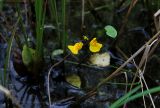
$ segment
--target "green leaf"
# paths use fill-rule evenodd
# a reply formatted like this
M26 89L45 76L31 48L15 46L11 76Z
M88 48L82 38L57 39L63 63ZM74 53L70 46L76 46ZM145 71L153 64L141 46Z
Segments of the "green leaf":
M51 55L52 59L56 56L63 54L65 52L61 49L57 49L53 51Z
M25 66L29 66L33 61L34 56L35 54L35 50L31 48L27 47L27 45L25 45L23 46L22 55L22 59Z
M106 27L104 28L106 32L107 35L113 38L116 38L117 34L117 33L116 29L112 26L110 25L106 25L108 26L104 26Z
M81 84L81 80L79 76L75 74L70 75L66 76L66 81L72 85L77 87L80 88Z
M132 90L123 96L111 105L110 108L118 108L120 104L126 100L126 99L130 98L131 94L132 95L139 90L141 86L139 85Z

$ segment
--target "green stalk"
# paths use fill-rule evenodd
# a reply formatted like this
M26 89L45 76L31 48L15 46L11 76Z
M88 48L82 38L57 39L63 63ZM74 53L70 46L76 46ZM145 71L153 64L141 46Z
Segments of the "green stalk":
M28 36L26 32L26 30L23 23L22 18L21 12L20 11L20 7L18 3L16 5L16 9L18 13L18 17L20 17L20 26L22 29L23 34L24 36L24 40L26 41L24 41L28 48L29 46L29 44L27 40ZM22 46L20 46L21 51L22 50ZM17 0L15 1L18 2Z
M62 47L64 51L65 54L66 50L67 39L66 30L66 0L62 0L62 38L63 36L62 41Z
M134 100L143 96L150 94L155 93L160 91L160 87L155 87L153 88L148 90L142 91L144 92L137 93L134 95L128 98L125 99L127 100L125 100L118 105L118 107L122 106L124 104Z
M17 25L19 22L20 20L20 16L17 21L13 30L12 35L8 43L8 45L6 55L4 67L4 82L2 79L2 85L6 87L8 82L7 77L7 69L9 65L10 58L12 45L15 34Z
M3 4L4 0L0 0L0 10L2 10L3 6Z
M55 19L56 25L58 38L59 44L61 44L60 30L58 29L60 29L59 22L58 13L57 9L57 5L56 0L50 0L51 10L51 12L54 14L51 14L52 19L56 18Z
M36 54L38 54L41 58L43 55L43 41L42 43L43 37L44 26L45 14L45 10L43 10L43 0L35 0L35 6L36 20Z
M110 106L110 108L118 108L121 103L125 101L124 100L129 98L132 94L139 90L141 86L140 85L138 86L131 91L129 92L125 95L119 99Z
M140 89L140 86L138 86L131 91L119 99L110 106L110 108L117 108L125 104L126 103L127 103L134 100L143 96L157 92L159 92L160 91L160 87L155 87L151 89L143 91L143 92L136 93L135 95L131 95L134 93L139 89Z

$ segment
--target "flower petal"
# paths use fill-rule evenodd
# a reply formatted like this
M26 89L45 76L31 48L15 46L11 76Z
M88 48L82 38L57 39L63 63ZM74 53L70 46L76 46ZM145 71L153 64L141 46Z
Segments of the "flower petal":
M77 48L76 49L80 50L82 48L83 44L82 42L79 42L77 43L73 46Z
M68 46L68 47L73 54L78 54L78 49L75 48L75 46L69 45Z
M89 48L91 52L99 52L102 46L102 44L98 43L96 39L97 38L93 38L90 43L90 44Z
M89 49L90 49L91 52L99 52L102 46L103 45L99 43L98 42L96 46L90 45Z
M76 45L68 45L68 47L73 54L78 54L79 50L82 48L83 44L82 42L78 42L76 43L74 44Z
M90 41L90 45L93 45L94 43L98 43L97 42L96 38L94 38Z

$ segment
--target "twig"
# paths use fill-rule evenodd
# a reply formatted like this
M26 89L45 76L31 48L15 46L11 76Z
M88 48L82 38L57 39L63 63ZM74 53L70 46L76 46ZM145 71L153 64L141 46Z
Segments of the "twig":
M141 68L145 61L147 56L145 55L149 53L150 46L151 46L158 40L156 39L154 40L153 41L150 45L146 44L146 48L141 59L140 63L139 64L139 68ZM135 74L135 75L133 79L132 83L134 83L136 79L137 74L138 76L138 70ZM131 85L130 90L131 90L133 85ZM148 48L147 49L147 47L148 47Z
M133 61L136 68L137 68L137 72L135 73L135 77L133 79L132 84L135 82L136 78L136 77L138 74L139 73L140 80L142 88L142 93L143 91L143 86L142 79L143 81L144 82L147 89L148 90L149 90L143 75L145 70L147 61L150 53L150 50L153 44L155 44L155 42L159 39L155 39L154 41L153 39L153 42L149 44L147 44L144 52L140 62L138 67L134 61ZM153 106L155 108L155 103L154 105L153 99L150 93L149 92L149 96ZM146 108L145 104L146 106L145 101L144 96L143 97L144 105ZM131 85L130 90L131 92L131 90L133 86L134 85ZM143 71L141 71L141 67L143 66Z
M116 45L115 47L118 52L122 55L125 60L129 59L128 58L128 56Z
M154 21L156 29L158 32L160 29L160 8L154 15Z
M139 50L134 53L131 57L118 68L109 76L98 84L97 86L92 89L93 90L89 92L84 96L80 98L83 98L87 96L96 91L98 91L96 90L111 79L115 77L117 74L119 72L130 62L140 53L145 49L147 45L152 43L154 40L160 36L160 31L154 35L149 41L140 48L139 49Z
M144 90L143 88L143 84L142 80L141 73L142 72L138 71L139 72L140 80L141 88L142 94ZM145 98L143 94L143 98L144 107L147 108L146 105ZM134 64L137 69L138 70L139 70L139 69L134 60L133 59ZM130 90L131 90L131 89L130 88Z
M141 87L142 87L142 92L143 92L143 82L144 82L145 86L147 88L147 90L149 90L148 86L146 82L143 74L144 74L145 68L146 68L146 62L147 62L147 58L146 58L146 61L143 70L141 71L141 69L136 65L135 61L134 64L138 71L139 74L139 77L140 77ZM153 106L153 108L156 108L153 99L150 93L149 93L149 96ZM143 95L143 100L144 100L144 106L145 106L145 108L148 108L146 107L145 100ZM142 82L142 81L144 81ZM149 52L148 52L149 53Z
M98 88L103 84L109 80L113 77L122 69L123 69L123 66L124 68L127 64L128 63L136 57L139 53L145 49L147 45L152 43L155 39L159 37L160 33L160 31L157 33L145 44L136 52L125 62L116 70L108 77L103 81L99 83L97 87L95 88Z
M53 68L57 66L61 63L68 57L71 55L69 54L67 55L60 61L51 66L50 70L49 68L47 79L48 79L47 82L48 86L47 84L48 97L49 101L49 105L51 106L51 102L50 91L50 82L49 84L50 76L51 72Z
M2 91L7 97L8 98L12 100L12 102L14 102L17 108L21 108L21 106L18 101L17 103L17 99L16 101L15 97L12 96L10 91L6 88L1 85L0 86L0 91Z
M114 43L114 45L118 42L120 38L122 38L123 35L122 35L125 27L127 23L129 15L130 15L131 11L138 1L139 0L132 0L130 4L130 6L128 10L124 19L124 21L121 27L119 32L119 36L117 38Z
M158 40L155 44L151 49L150 54L149 52L149 56L151 56L159 44L160 42L160 38L158 38Z

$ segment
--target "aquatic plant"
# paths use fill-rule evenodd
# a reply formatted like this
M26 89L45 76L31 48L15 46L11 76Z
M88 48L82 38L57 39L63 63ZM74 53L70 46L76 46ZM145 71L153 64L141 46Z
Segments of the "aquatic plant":
M4 65L4 75L1 76L1 81L4 86L7 86L8 82L8 68L10 64L10 57L12 61L12 44L15 45L14 38L16 41L16 48L17 52L13 50L13 53L17 54L15 57L13 54L13 63L12 70L16 70L19 75L17 79L25 76L19 74L16 68L16 62L19 67L25 68L20 72L26 72L25 81L24 86L16 88L23 95L21 101L32 100L39 98L43 101L42 97L46 98L46 102L51 107L58 103L58 105L63 107L67 105L69 107L75 104L80 106L86 105L85 101L93 103L95 98L97 104L103 102L106 106L108 94L111 84L121 85L125 85L126 88L122 94L117 93L119 98L114 98L115 102L109 100L109 107L114 108L120 107L127 103L140 97L143 97L144 104L145 106L145 101L144 96L149 94L149 97L154 108L155 108L154 101L152 98L151 94L160 91L159 87L151 89L147 85L144 78L144 73L146 65L153 53L159 42L159 35L160 33L157 28L158 33L150 39L151 34L155 34L155 28L149 26L154 24L149 22L143 24L146 20L140 25L145 25L145 27L132 28L138 25L136 25L129 20L135 17L128 17L135 6L138 2L138 8L144 16L147 12L147 21L151 21L148 16L152 13L152 4L158 4L157 9L159 9L159 2L154 2L148 1L136 2L139 0L124 1L126 0L116 1L106 1L110 3L104 6L99 3L95 5L97 2L90 0L86 0L78 1L76 5L72 7L69 3L74 4L76 1L59 0L30 0L32 11L26 11L26 17L20 15L22 10L18 10L18 25L20 21L20 32L23 32L24 37L18 34L15 35L15 31L19 33L17 29L17 22L12 32L10 37L5 39L8 46L6 53L6 59ZM134 35L133 31L136 31L136 36L143 37L138 35L141 34L145 35L147 40L141 40L145 43L137 52L133 51L128 51L129 55L124 52L131 48L127 48L131 44L126 38L128 35ZM32 28L33 44L29 44L28 28L25 27L31 24ZM126 82L119 83L116 76L123 74L126 76L121 80L126 80ZM31 23L26 24L22 21L27 20L30 13L34 14L30 20ZM110 17L106 18L101 17L104 12L98 12L103 9ZM82 10L75 12L79 3L82 3ZM40 96L41 94L36 95L37 88L46 95L44 96ZM138 59L142 56L138 56L134 62L135 57L143 51L144 49L144 53L141 60ZM47 94L45 89L41 91L41 87L45 85L47 83ZM65 66L69 63L76 65L76 68L68 66ZM27 94L31 92L34 91L34 95L32 98ZM52 26L51 30L45 27L48 23ZM94 69L91 72L85 69L85 67ZM81 27L76 25L80 25L77 19L82 19L81 20ZM150 29L148 37L147 36L146 28ZM69 36L74 35L77 37L73 36L73 40L69 40ZM72 16L67 16L67 12L71 12ZM107 82L115 77L114 82ZM68 27L73 25L75 31ZM121 42L120 39L124 41L118 46L118 41ZM71 85L74 88L72 93L70 89ZM139 9L141 6L143 2L143 10ZM159 19L156 17L157 25L158 26ZM123 16L127 9L128 9L126 16ZM67 43L73 41L76 43L69 44ZM85 20L85 15L87 15L88 20ZM139 79L139 81L135 83L135 79ZM19 40L17 41L16 35L18 35ZM34 84L32 78L36 79ZM78 92L81 90L87 93ZM94 98L86 100L92 96ZM124 44L128 41L129 45ZM80 12L83 16L80 18ZM80 27L82 32L78 31ZM136 47L139 46L133 42ZM89 82L95 82L93 85ZM98 73L99 77L94 74ZM25 91L24 95L21 90ZM68 6L71 10L67 10ZM88 25L87 21L91 21ZM131 79L133 83L129 83ZM106 100L102 100L104 96ZM58 99L61 101L59 105ZM2 20L2 23L9 24L4 22ZM67 47L70 52L67 52ZM130 86L130 91L127 87ZM140 28L142 32L139 33ZM46 73L47 75L47 82L46 80ZM1 33L0 36L5 34ZM94 7L100 5L100 7ZM17 16L16 12L14 16ZM107 93L105 92L107 87ZM67 21L66 19L72 21ZM126 36L124 39L123 36ZM137 61L140 61L138 64ZM137 13L136 17L138 17ZM3 71L2 67L1 71ZM43 79L41 83L41 79ZM110 24L112 25L105 25Z
M6 87L8 83L8 73L7 73L9 66L11 54L12 44L13 46L13 40L16 32L16 28L19 23L20 19L21 18L18 18L16 23L12 32L12 35L8 42L8 47L7 48L5 61L4 68L4 74L2 80L2 85Z
M35 0L34 4L35 6L36 22L36 47L37 48L33 49L28 46L28 42L25 42L27 43L23 45L22 55L22 59L25 66L26 66L29 72L30 70L33 75L33 77L35 77L39 75L41 70L42 70L43 66L43 47L44 49L43 42L43 33L44 29L45 13L45 8L43 8L44 4L45 4L43 0Z

